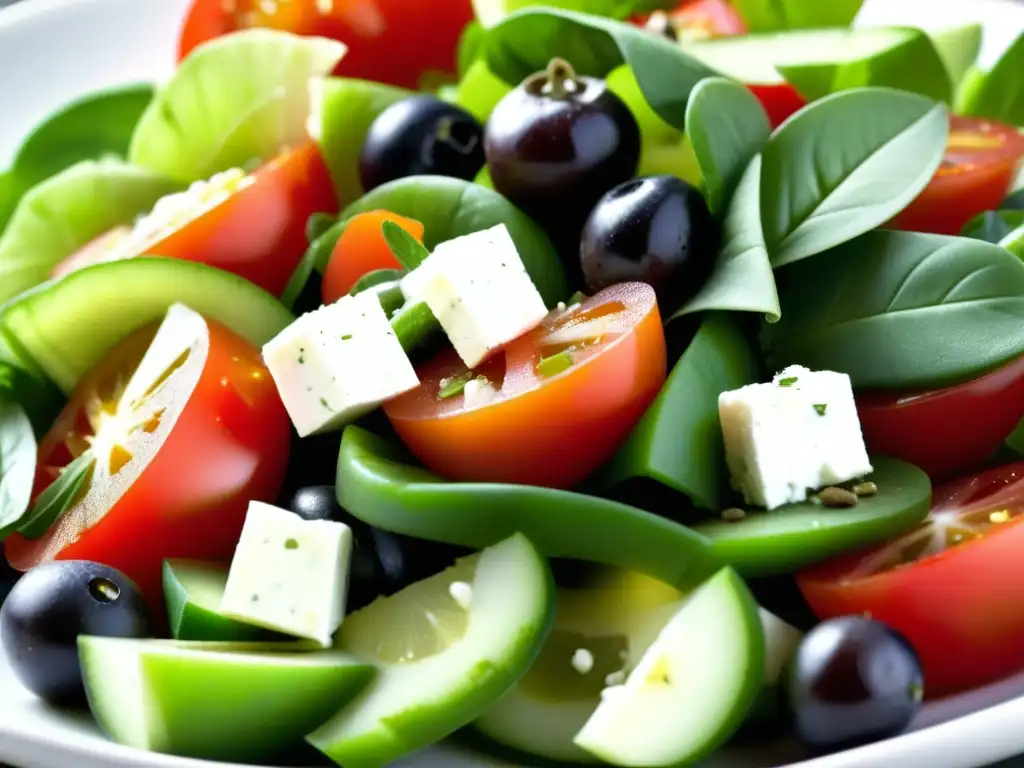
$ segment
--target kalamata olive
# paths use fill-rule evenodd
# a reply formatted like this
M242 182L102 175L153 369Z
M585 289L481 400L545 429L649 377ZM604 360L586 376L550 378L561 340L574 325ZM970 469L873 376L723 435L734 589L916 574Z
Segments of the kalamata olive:
M473 180L484 166L483 127L472 115L456 106L430 95L418 95L398 102L385 109L372 123L361 151L359 162L360 181L365 191L369 191L388 182L413 175L440 175Z
M27 572L14 586L0 610L0 640L15 675L26 688L50 703L62 705L80 702L84 695L77 645L78 635L136 638L150 637L151 623L146 604L135 584L119 571L94 561L48 561Z
M699 191L676 176L662 175L628 181L605 194L593 209L583 230L580 251L581 268L587 288L592 294L620 282L643 281L655 288L662 316L668 316L703 287L713 268L721 237L720 228Z
M819 752L839 750L892 737L906 729L920 709L923 695L923 676L919 658L905 638L885 624L858 615L830 620L819 625L804 637L785 676L787 709L796 736L811 749Z

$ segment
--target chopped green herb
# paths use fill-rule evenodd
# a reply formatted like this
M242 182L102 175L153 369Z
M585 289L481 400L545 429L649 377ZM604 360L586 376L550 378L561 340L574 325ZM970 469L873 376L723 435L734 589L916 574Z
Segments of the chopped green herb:
M298 362L300 365L305 364L305 349L300 347L299 352Z
M462 393L466 385L473 377L471 371L463 374L441 380L438 395L438 399L447 399L458 395Z
M537 370L538 374L544 377L553 377L567 370L572 367L574 363L573 350L571 348L547 357L540 360L537 365Z
M797 383L799 377L788 377L780 380L777 384L781 387L790 387Z
M827 408L827 404L814 404L813 406L818 415L822 416L826 415Z
M351 339L353 338L352 334L345 334L340 337L342 341L346 341Z
M382 225L382 234L388 246L399 263L408 270L413 270L425 261L430 255L426 247L404 229L392 221L385 221Z
M333 410L326 400L325 398L321 397L320 400L320 404L326 409L333 412Z
M588 297L581 291L576 291L569 299L566 303L570 307L576 304L580 304L587 300Z

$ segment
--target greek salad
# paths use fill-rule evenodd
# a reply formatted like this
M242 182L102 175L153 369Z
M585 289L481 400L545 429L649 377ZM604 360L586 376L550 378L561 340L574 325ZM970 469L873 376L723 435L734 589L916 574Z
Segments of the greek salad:
M168 80L85 95L37 125L0 178L0 531L6 563L20 575L0 609L0 644L18 681L52 707L86 706L109 739L138 749L213 760L278 764L317 753L345 768L381 768L450 737L526 764L693 765L735 739L793 736L811 753L832 752L901 734L928 700L988 684L1024 668L1024 282L1024 35L991 66L978 64L982 28L852 27L859 1L619 0L375 2L195 0L181 31L180 62Z

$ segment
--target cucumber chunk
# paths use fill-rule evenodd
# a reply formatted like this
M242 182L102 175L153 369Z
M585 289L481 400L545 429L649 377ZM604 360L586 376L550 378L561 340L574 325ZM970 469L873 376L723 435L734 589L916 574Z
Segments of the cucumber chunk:
M760 607L759 611L765 643L764 672L763 686L751 711L749 719L754 722L773 722L779 717L779 682L783 671L805 634L765 609Z
M339 647L378 664L382 674L349 706L306 738L311 744L344 768L377 768L434 743L473 721L505 694L529 668L541 648L553 618L554 598L552 580L547 563L525 537L518 534L477 555L458 561L455 566L347 617L338 636Z
M302 744L302 736L349 702L374 677L374 668L342 652L297 652L309 648L309 643L279 644L224 644L111 638L82 636L77 640L89 706L102 730L117 743L150 751L215 760L262 763Z
M657 767L694 763L709 754L730 736L745 719L763 683L764 639L757 607L744 582L729 568L725 568L696 590L666 626L623 685L605 690L603 701L576 738L575 743L611 765Z
M67 394L83 375L93 368L112 348L135 330L162 319L171 305L181 303L212 320L220 322L259 348L295 319L276 298L242 278L202 264L174 259L142 257L90 266L28 292L0 308L0 336L8 335L14 338L26 358Z
M172 636L178 641L206 641L237 642L281 639L285 637L270 631L229 618L221 613L220 606L228 574L228 568L220 564L185 560L165 560L163 566L163 586L169 626Z
M572 742L598 707L608 676L622 675L633 669L684 600L684 593L639 573L607 568L591 583L580 589L558 589L555 624L538 658L520 683L473 724L488 739L521 752L561 762L594 763L598 759Z

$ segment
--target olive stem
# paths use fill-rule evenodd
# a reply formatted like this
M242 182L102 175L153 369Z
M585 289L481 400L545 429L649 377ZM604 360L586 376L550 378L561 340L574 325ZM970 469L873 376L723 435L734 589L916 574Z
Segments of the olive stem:
M563 99L568 96L579 92L583 86L571 64L564 59L557 57L550 61L545 71L539 72L527 79L523 86L529 91L555 99Z

